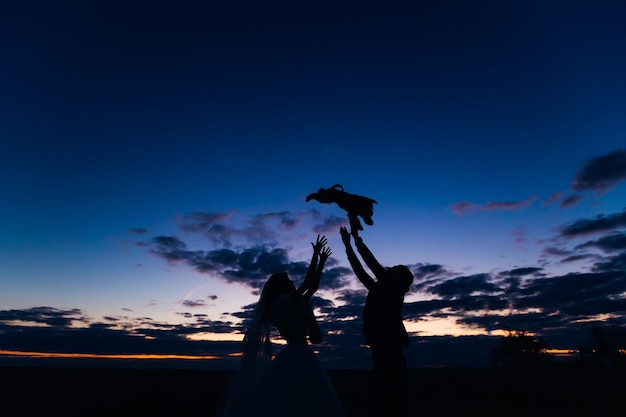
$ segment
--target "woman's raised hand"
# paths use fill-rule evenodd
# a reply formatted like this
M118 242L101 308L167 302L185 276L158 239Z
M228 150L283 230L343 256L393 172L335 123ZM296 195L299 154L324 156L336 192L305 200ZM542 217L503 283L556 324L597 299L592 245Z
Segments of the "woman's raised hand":
M327 244L327 240L326 236L320 236L318 233L317 238L315 243L311 242L312 247L315 254L319 255Z
M324 247L321 252L320 255L320 263L324 263L329 257L331 255L332 251L330 247Z

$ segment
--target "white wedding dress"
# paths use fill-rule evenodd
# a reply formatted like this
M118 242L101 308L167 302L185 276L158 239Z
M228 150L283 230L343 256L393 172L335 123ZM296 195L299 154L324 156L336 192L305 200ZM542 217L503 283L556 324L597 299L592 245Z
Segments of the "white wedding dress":
M271 320L288 342L274 358L244 351L243 365L234 382L229 388L226 401L218 415L224 417L285 417L289 416L300 417L345 417L345 412L331 380L315 356L307 338L307 321L313 317L311 308L306 299L293 293L279 296L272 304L270 311ZM255 356L251 361L250 354Z

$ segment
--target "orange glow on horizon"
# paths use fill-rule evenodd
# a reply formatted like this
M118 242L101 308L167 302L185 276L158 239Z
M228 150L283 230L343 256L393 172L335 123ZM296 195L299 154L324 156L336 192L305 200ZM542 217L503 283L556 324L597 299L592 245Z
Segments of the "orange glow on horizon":
M213 355L190 355L168 354L96 354L74 353L60 353L38 352L28 352L4 350L0 350L0 356L39 358L80 358L103 359L137 359L141 360L146 359L173 359L196 360L207 360L222 359L222 357Z
M577 352L577 350L567 349L546 349L545 352L552 355L561 356L567 356L578 353Z

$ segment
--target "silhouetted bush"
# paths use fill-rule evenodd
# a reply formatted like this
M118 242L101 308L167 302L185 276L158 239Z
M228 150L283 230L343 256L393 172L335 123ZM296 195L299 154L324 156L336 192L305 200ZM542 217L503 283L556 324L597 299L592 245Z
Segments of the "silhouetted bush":
M501 338L500 344L493 348L491 361L492 367L517 368L529 368L544 367L552 364L552 357L547 353L548 345L542 338L534 336L522 330L512 330L507 333L507 335Z

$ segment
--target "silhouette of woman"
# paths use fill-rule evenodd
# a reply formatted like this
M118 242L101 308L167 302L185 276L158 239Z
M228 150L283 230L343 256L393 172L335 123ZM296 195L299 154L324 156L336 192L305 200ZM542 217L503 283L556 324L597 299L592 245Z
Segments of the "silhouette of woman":
M345 412L330 379L315 357L310 344L322 343L323 335L308 301L318 288L324 265L331 253L326 237L318 235L316 242L312 244L313 254L304 282L297 289L286 272L279 272L270 276L264 286L251 323L246 332L243 343L243 356L241 368L226 393L226 399L217 415L227 417L252 416L256 417L269 416L312 416L345 417ZM272 326L276 328L287 343L276 356L272 356L270 334Z

